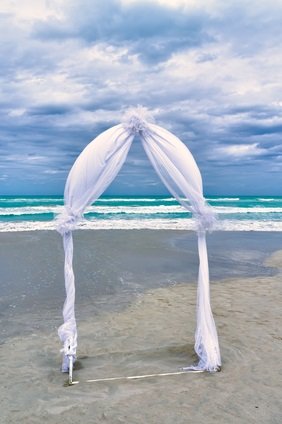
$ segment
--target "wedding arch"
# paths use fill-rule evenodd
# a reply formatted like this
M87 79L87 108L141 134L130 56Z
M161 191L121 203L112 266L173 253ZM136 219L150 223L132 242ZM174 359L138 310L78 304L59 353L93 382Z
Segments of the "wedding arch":
M184 143L169 131L151 122L144 108L137 108L127 111L122 123L112 127L102 133L89 143L76 160L67 178L64 195L64 212L57 217L57 229L63 238L65 257L64 269L66 298L63 309L64 322L59 328L58 333L63 345L63 355L62 372L72 372L72 367L76 358L77 340L77 329L75 315L75 281L72 264L73 258L73 245L72 232L76 227L86 208L98 199L114 179L124 163L135 135L139 134L142 145L153 167L168 190L186 210L191 211L197 224L199 265L197 296L197 324L195 334L195 351L198 356L199 361L197 365L186 368L188 370L198 370L214 372L220 370L221 363L217 332L210 303L209 272L206 239L206 231L212 228L214 217L212 209L206 203L203 195L202 178L198 167L192 155Z

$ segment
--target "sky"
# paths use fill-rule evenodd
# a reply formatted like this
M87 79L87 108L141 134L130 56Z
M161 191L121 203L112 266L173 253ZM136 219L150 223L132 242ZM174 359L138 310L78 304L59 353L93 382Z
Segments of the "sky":
M205 194L224 195L282 195L282 53L282 0L21 0L20 6L18 0L0 0L0 26L1 30L0 55L0 194L62 194L67 175L75 159L87 144L104 130L119 123L126 109L139 105L147 108L157 123L177 135L187 146L195 157L202 174ZM140 141L135 139L126 163L106 194L162 194L166 192L142 150Z

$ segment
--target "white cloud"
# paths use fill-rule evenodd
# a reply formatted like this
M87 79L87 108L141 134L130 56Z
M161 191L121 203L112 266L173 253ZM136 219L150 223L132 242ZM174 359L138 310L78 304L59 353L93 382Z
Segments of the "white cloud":
M215 152L222 156L228 156L236 158L249 157L262 155L266 153L266 149L262 148L258 146L258 143L255 143L251 144L241 144L218 147Z
M51 169L46 169L48 170L44 170L43 173L46 174L51 175L55 175L60 173L64 171L61 170Z
M12 155L7 155L7 160L13 162L13 163L18 162L25 164L26 164L26 162L36 163L40 163L41 162L46 161L47 158L44 156L39 155L21 154L10 154Z
M1 0L0 9L0 13L5 13L13 15L16 21L20 22L24 22L29 25L31 21L42 20L47 20L51 17L55 17L57 18L61 16L60 9L64 4L66 0L21 0L20 3L16 0Z
M219 3L218 0L121 0L122 5L134 5L134 4L143 2L144 3L158 3L158 4L173 8L178 8L183 7L191 9L195 9L205 7L203 8L210 9L216 9Z

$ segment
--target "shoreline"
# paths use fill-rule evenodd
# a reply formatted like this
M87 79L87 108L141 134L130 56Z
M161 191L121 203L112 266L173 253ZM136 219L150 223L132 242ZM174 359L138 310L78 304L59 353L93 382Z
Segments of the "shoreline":
M128 220L124 219L92 220L84 220L78 223L76 231L99 231L142 230L175 231L196 231L196 222L192 219L184 219L186 218L176 219L132 219ZM282 220L240 220L236 219L230 220L226 219L222 220L219 219L214 225L213 232L282 232ZM56 231L56 226L54 218L47 221L4 221L0 222L0 233L12 233L46 231Z

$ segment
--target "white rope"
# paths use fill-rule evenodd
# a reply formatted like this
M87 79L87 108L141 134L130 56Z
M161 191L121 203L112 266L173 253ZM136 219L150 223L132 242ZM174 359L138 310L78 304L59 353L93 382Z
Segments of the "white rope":
M174 376L187 374L194 373L201 373L205 371L201 369L190 369L186 368L188 369L186 370L175 372L159 373L149 374L130 376L109 377L96 379L90 379L83 381L73 381L68 385L74 385L84 383L91 383L108 382L112 381L133 380L137 380L149 378L161 377Z

